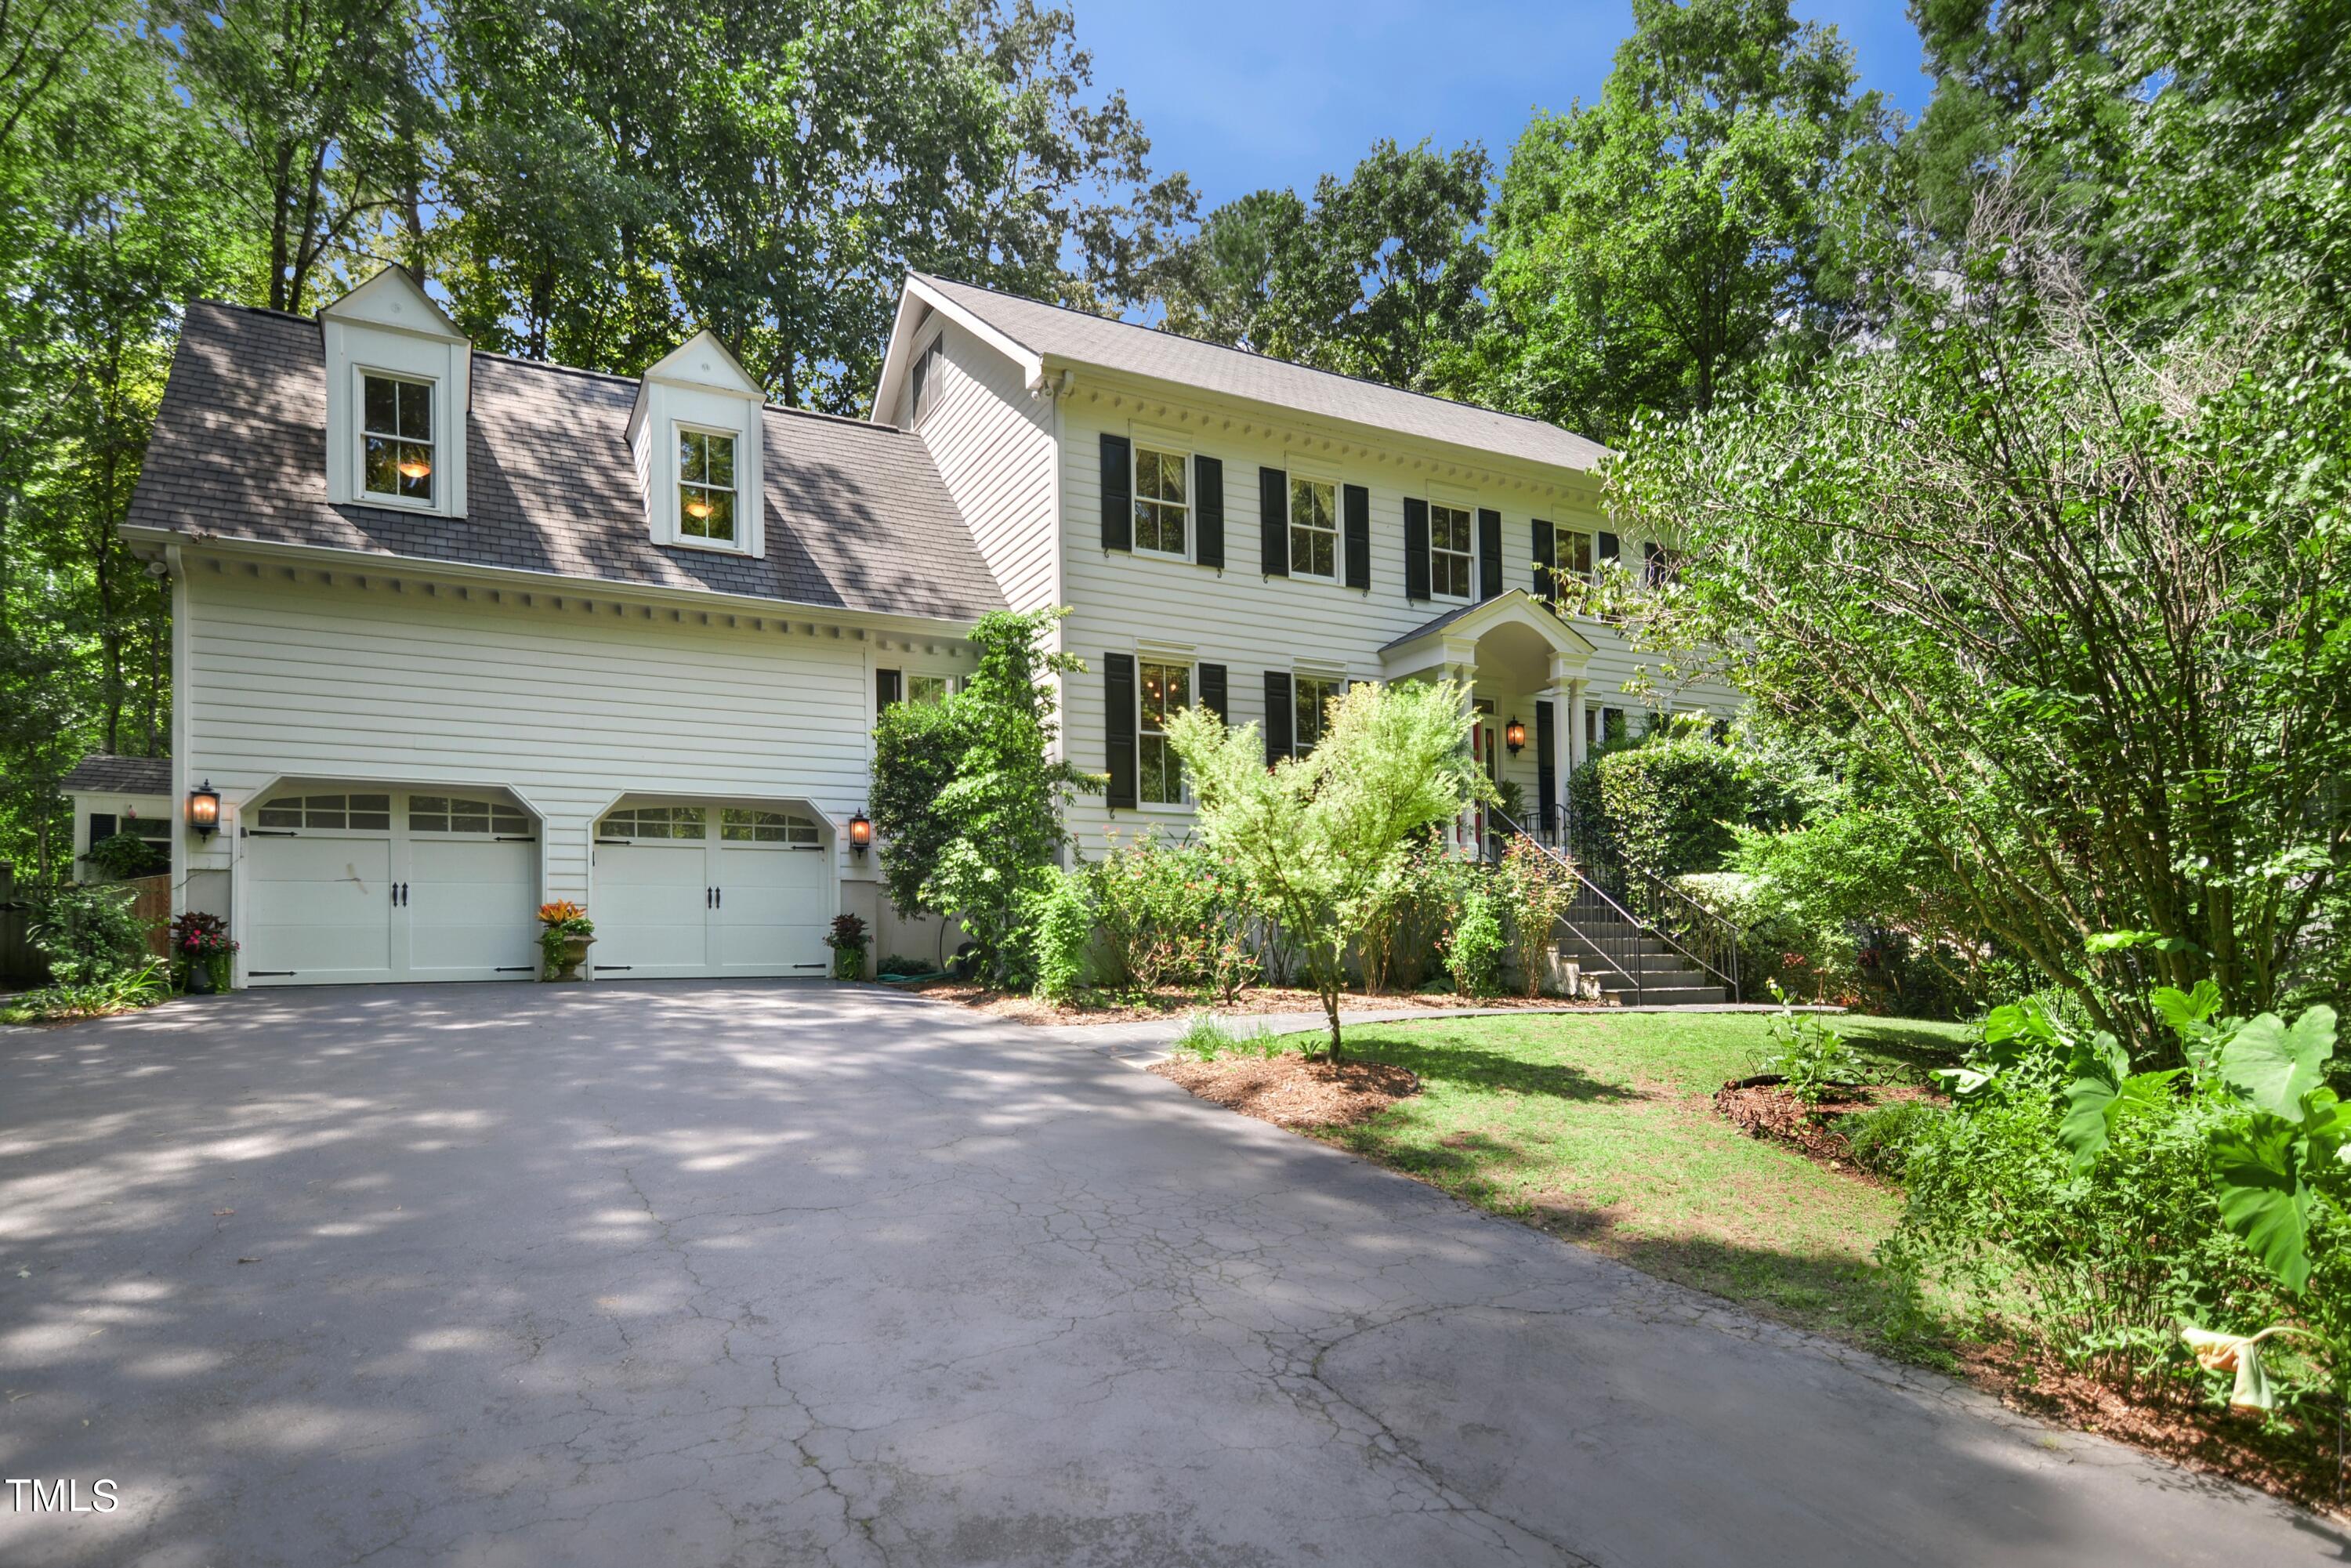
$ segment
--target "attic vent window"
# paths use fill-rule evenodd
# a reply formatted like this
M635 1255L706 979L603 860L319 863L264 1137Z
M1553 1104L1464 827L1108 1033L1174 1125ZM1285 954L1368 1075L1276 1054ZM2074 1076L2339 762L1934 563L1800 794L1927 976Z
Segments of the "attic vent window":
M687 429L680 430L680 532L688 538L731 543L736 540L735 451L736 438L730 434Z
M433 478L435 464L431 382L363 373L363 465L365 493L427 504L434 500Z

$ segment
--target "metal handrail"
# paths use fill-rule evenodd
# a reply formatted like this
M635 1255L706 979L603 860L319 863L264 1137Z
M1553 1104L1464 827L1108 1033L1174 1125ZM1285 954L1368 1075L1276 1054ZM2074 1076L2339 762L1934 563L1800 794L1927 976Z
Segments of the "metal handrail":
M1687 894L1642 868L1627 865L1605 840L1595 836L1577 862L1586 881L1599 883L1597 873L1614 872L1623 898L1610 897L1612 906L1647 903L1677 905L1683 929L1677 931L1660 923L1653 911L1637 917L1637 923L1684 957L1727 986L1731 1000L1741 999L1740 950L1741 932L1728 919L1694 900ZM1571 796L1560 801L1562 838L1572 846L1576 845L1578 815ZM1635 895L1635 886L1649 898ZM1711 955L1695 949L1711 947ZM1698 940L1699 933L1712 941Z

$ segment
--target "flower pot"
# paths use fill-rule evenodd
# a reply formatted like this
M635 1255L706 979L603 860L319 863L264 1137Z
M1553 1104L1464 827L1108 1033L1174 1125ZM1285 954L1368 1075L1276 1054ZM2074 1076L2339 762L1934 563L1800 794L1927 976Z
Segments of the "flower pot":
M551 982L574 982L581 980L580 967L586 960L588 949L597 939L591 936L567 936L561 939L559 960L549 956L552 972L544 974L543 978Z
M214 995L216 989L212 967L208 958L200 954L189 956L186 960L186 994L193 996Z

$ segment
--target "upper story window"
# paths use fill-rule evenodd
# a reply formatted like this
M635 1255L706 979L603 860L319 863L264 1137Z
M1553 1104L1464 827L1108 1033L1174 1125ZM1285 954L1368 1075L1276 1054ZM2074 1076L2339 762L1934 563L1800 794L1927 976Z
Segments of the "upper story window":
M910 423L918 424L935 402L940 392L939 381L944 368L944 332L930 343L916 359L912 370L910 397Z
M1170 716L1191 704L1192 670L1188 664L1145 661L1139 664L1138 800L1144 804L1181 805L1186 798L1182 761L1166 739L1165 729Z
M680 531L684 537L730 544L736 542L736 437L732 434L681 427L679 434L679 467Z
M1182 557L1187 550L1189 501L1187 486L1188 459L1183 455L1138 445L1134 446L1134 550Z
M1593 537L1589 532L1561 527L1554 529L1554 572L1558 581L1591 581L1593 567Z
M1436 596L1468 599L1473 595L1474 562L1472 516L1469 509L1430 502L1430 533L1431 591Z
M1330 705L1344 695L1346 683L1343 678L1299 674L1293 678L1293 754L1302 758L1315 749L1324 734Z
M362 372L362 467L364 492L369 497L385 497L429 505L434 498L435 447L432 382Z
M1290 574L1335 580L1338 559L1336 487L1332 483L1294 476L1290 480Z

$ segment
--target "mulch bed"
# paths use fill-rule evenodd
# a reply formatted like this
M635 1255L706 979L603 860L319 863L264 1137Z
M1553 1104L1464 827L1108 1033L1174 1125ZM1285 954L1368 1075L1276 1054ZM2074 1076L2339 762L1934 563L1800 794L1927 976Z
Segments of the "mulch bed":
M1196 1096L1280 1126L1299 1128L1352 1124L1364 1121L1419 1090L1417 1076L1401 1066L1364 1061L1343 1061L1334 1065L1286 1053L1267 1058L1225 1058L1210 1061L1183 1057L1161 1061L1147 1070L1174 1081Z
M2102 1378L2097 1370L2069 1367L2054 1357L2034 1356L2010 1343L1977 1343L1953 1347L1967 1377L2012 1408L2095 1432L2170 1458L2189 1469L2223 1477L2341 1518L2351 1518L2338 1503L2340 1470L2332 1420L2321 1421L2326 1430L2308 1435L2265 1430L2257 1416L2200 1402L2196 1389L2178 1380L2158 1377L2125 1382L2126 1375Z
M1057 1007L1026 995L999 993L968 982L942 979L916 982L883 982L930 998L969 1008L1010 1021L1037 1025L1102 1024L1155 1020L1205 1010L1225 1017L1321 1012L1320 995L1301 988L1260 987L1244 990L1231 1002L1206 999L1196 990L1169 988L1141 997L1097 993L1071 1007ZM1373 996L1350 991L1341 1004L1347 1009L1421 1009L1436 1013L1462 1009L1571 1008L1602 1009L1605 1004L1570 1001L1553 998L1501 997L1480 998L1447 994L1405 993Z
M1774 1073L1728 1082L1712 1098L1716 1106L1730 1122L1755 1136L1784 1143L1825 1166L1876 1183L1883 1179L1855 1165L1848 1140L1833 1129L1838 1117L1904 1100L1925 1100L1940 1103L1944 1097L1930 1089L1916 1085L1849 1086L1834 1090L1818 1105L1807 1105L1784 1086L1784 1080Z

